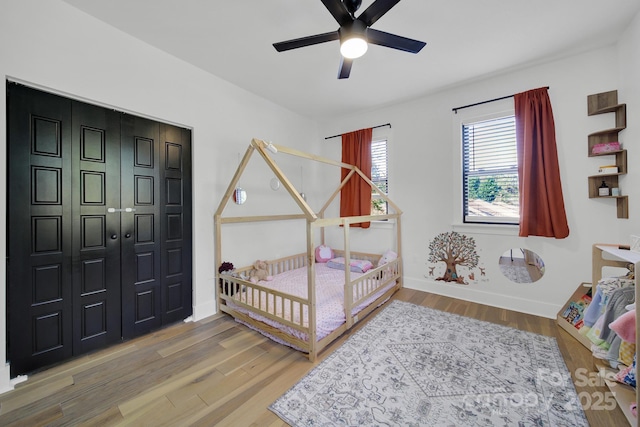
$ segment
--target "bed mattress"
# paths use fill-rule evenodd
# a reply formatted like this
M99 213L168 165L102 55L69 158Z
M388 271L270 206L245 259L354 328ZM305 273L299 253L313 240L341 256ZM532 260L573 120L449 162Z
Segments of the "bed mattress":
M344 310L344 271L328 267L326 263L319 263L315 265L316 277L316 339L321 340L347 321ZM300 314L300 308L298 304L294 304L292 313L289 304L281 304L281 298L271 296L261 295L256 292L237 292L233 298L254 307L260 305L260 308L285 319L294 321L299 324ZM307 298L308 289L307 276L307 268L303 267L276 275L271 281L260 281L260 285L285 293L302 298ZM265 317L229 301L228 305L232 308L249 316L279 329L288 334L306 341L308 336L302 332ZM352 310L352 315L356 315L381 295L394 286L396 282L392 282L377 291ZM308 326L308 314L306 308L302 312L304 326ZM351 273L351 280L359 278L363 273ZM282 344L291 345L273 336L269 337ZM357 300L360 295L353 295Z

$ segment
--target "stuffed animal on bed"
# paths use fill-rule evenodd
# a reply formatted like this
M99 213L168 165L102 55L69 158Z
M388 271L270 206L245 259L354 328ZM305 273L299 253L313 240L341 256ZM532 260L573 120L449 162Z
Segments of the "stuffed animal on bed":
M397 259L397 254L391 250L387 250L378 261L378 266L381 266L390 262L396 259Z
M266 280L268 281L273 279L273 277L269 275L268 269L266 261L258 260L254 263L253 269L249 273L249 279L252 283L256 283L261 280Z
M378 262L378 267L382 266L388 263L397 259L397 253L396 253L391 250L387 250L381 257ZM391 267L388 267L382 271L384 277L385 276L391 275L392 271L391 272Z

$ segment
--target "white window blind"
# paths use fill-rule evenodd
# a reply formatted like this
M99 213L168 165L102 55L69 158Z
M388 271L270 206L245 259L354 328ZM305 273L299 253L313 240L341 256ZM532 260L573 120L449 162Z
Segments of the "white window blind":
M371 147L372 163L371 178L372 182L386 194L388 194L388 173L387 140L379 140L375 141L372 141ZM372 207L371 214L374 215L378 214L383 215L388 212L386 201L379 196L372 188Z
M465 222L480 222L514 224L519 223L519 201L515 121L515 117L513 115L493 119L463 124L462 129L463 155L463 213Z

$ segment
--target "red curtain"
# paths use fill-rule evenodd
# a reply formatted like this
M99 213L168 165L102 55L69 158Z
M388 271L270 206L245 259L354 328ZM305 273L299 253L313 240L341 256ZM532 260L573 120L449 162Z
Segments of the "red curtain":
M564 238L570 235L564 205L557 153L553 114L547 88L540 88L514 95L515 108L520 204L520 227L519 236L538 236Z
M371 154L372 128L368 128L348 133L342 135L342 161L356 166L370 179L372 164ZM340 201L340 217L367 215L371 215L371 186L363 180L357 173L347 183L341 190ZM351 224L352 227L370 228L370 222ZM350 171L343 168L341 170L341 179L343 181Z

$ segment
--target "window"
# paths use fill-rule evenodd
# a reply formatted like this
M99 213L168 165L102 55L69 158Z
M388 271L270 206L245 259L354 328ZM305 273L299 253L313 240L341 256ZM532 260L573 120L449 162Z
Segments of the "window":
M463 164L463 214L464 222L510 224L519 224L519 201L517 159L515 127L515 116L511 115L502 117L462 124Z
M372 182L386 194L388 194L388 179L387 166L388 162L387 151L387 139L381 140L374 140L371 145L372 163L371 178ZM388 209L387 202L376 192L372 188L372 204L371 215L384 215L388 213Z

